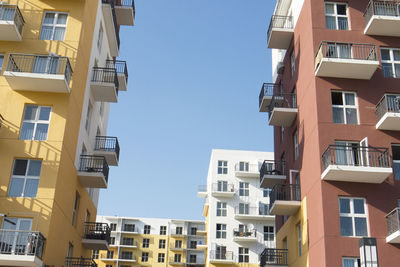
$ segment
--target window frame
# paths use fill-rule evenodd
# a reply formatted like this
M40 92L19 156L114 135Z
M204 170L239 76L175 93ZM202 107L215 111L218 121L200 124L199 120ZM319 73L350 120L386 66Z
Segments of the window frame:
M331 90L331 99L332 115L332 122L335 124L357 125L360 125L359 110L358 99L357 94L356 92L348 91L343 91ZM346 109L354 109L356 110L357 124L347 123L347 120ZM343 115L343 123L334 122L334 114L333 109L335 108L342 109ZM333 102L332 93L341 93L342 97L342 105L337 105L332 103ZM354 105L350 105L346 104L346 97L345 99L346 94L350 94L354 96Z
M69 20L69 16L70 17L68 12L50 11L44 11L41 26L39 36L39 40L43 40L60 41L65 41L66 31ZM51 34L51 38L49 39L42 39L43 26L52 27ZM54 37L55 29L56 27L60 28L64 28L64 32L62 40L55 40ZM46 24L45 22L46 14L50 14L51 13L55 14L53 24ZM58 16L62 14L63 15L67 15L66 22L65 24L57 24Z
M293 49L290 55L290 59L291 73L291 77L293 76L296 70L295 61L295 50Z
M217 217L226 217L227 215L227 202L222 202L218 201L217 203L216 214Z
M325 28L331 30L351 30L350 24L349 9L348 3L344 2L324 2L324 6L325 24ZM326 21L326 18L327 16L332 17L334 17L335 21L335 27L334 29L328 28ZM339 18L346 18L347 20L347 29L339 29ZM346 15L344 15L338 14L337 7L339 5L345 5L346 7ZM327 10L326 6L327 4L329 5L333 5L334 7L334 13L332 14L327 14Z
M166 247L166 240L164 239L159 239L159 249L165 249Z
M249 191L250 185L250 183L248 182L239 182L239 196L245 197L249 197L250 189Z
M224 160L218 160L217 165L217 174L225 175L228 174L228 161Z
M142 243L142 248L149 248L150 243L150 239L148 238L143 238Z
M227 225L225 224L217 223L216 226L216 239L226 239L227 231Z
M249 263L249 248L245 247L239 247L238 250L238 262L241 263Z
M341 237L348 237L352 238L369 237L370 235L369 222L368 207L366 199L361 197L355 197L339 196L338 199L339 222L339 228L341 228L340 222L340 218L343 217L351 218L352 220L352 231L353 235L352 236L348 236L340 234ZM366 220L366 227L367 235L365 236L357 236L356 233L355 222L355 218L365 218ZM349 204L350 208L350 212L348 213L341 213L340 210L340 200L342 199L348 199L350 200ZM363 200L364 210L365 214L354 213L354 200Z
M40 182L40 178L42 173L43 161L40 159L33 159L15 158L13 162L11 173L10 183L8 188L8 192L7 196L10 197L15 197L30 198L35 199L37 196L38 191ZM26 197L25 195L26 185L28 180L37 180L38 182L35 195L34 197ZM23 185L22 190L20 195L16 196L12 196L10 195L13 183L13 179L23 179ZM23 161L27 161L27 163L24 175L18 175L14 174L15 165L17 160ZM28 175L30 165L32 161L36 161L40 162L40 168L39 175L37 176Z
M165 253L158 253L158 263L164 263L165 261Z
M382 73L384 78L396 78L396 79L400 78L400 70L399 72L399 76L396 75L396 70L395 66L397 63L400 67L400 58L399 60L395 60L394 57L394 51L398 51L400 54L400 48L381 47L380 49L381 55ZM390 64L392 68L391 69L391 76L385 76L385 72L384 69L383 64ZM383 59L382 55L382 51L385 50L389 51L389 53L390 59L388 60Z
M294 148L294 159L297 160L299 156L299 145L298 130L296 129L293 136Z
M160 226L160 235L166 235L167 230L167 226Z
M297 233L297 240L298 252L298 256L301 257L302 255L302 229L301 222L300 222L296 225Z
M343 267L345 266L345 262L346 260L350 260L353 261L353 265L355 267L360 267L362 266L358 263L360 263L360 259L355 257L342 257L342 265ZM356 265L354 265L355 262Z
M274 242L275 240L275 227L270 225L264 225L263 228L263 241L266 242ZM272 235L272 240L271 238Z
M148 262L149 252L142 252L141 261L142 262Z
M151 225L144 225L143 235L144 234L150 234L151 232Z
M21 125L20 130L19 140L29 140L42 141L46 141L48 137L49 129L50 131L50 123L52 112L52 106L41 105L27 104L24 107L24 113L23 111L22 121ZM29 139L22 139L23 129L25 123L33 124L34 125L32 135L33 136ZM47 129L46 136L44 139L35 139L38 124L45 125L47 125ZM35 115L35 119L31 120L25 119L25 115L26 113L27 107L37 107L36 113ZM49 116L48 120L40 120L40 114L42 110L42 108L48 108L50 109Z

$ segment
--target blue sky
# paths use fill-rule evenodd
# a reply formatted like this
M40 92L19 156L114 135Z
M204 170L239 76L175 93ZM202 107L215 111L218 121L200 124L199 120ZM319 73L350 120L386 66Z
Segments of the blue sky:
M273 151L272 127L267 126L267 115L258 112L258 95L263 82L271 82L271 61L266 42L267 30L274 3L270 0L136 0L136 25L132 27L123 27L121 31L121 42L120 59L128 62L129 80L127 92L120 92L118 103L111 106L108 135L118 137L121 148L119 167L111 167L108 190L101 190L98 214L140 217L155 217L193 219L202 219L203 199L197 198L197 185L205 184L211 148Z

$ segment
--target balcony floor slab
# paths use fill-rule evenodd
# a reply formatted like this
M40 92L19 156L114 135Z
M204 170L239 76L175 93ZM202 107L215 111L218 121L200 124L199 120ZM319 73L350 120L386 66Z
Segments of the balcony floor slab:
M364 34L370 35L387 36L400 37L400 30L399 32L400 24L400 17L398 16L389 16L373 15L366 26L364 30Z
M370 80L376 70L379 66L379 61L365 60L348 59L336 58L322 58L314 74L319 77L345 78L352 79L359 79Z
M386 112L383 116L378 122L376 125L376 129L381 130L389 130L400 131L400 113Z
M392 168L375 167L353 166L329 165L324 171L321 176L321 180L334 181L352 182L367 183L374 183L379 184L381 183L392 174L393 171Z

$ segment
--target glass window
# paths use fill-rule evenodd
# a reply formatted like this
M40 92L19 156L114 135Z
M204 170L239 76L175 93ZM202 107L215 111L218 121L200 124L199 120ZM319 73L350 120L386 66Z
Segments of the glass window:
M37 140L41 141L47 139L51 109L51 107L43 106L30 105L26 105L25 108L22 125L21 129L20 140Z
M294 50L293 50L290 57L291 61L291 74L293 77L293 75L295 71L295 54Z
M52 40L63 41L65 37L65 33L67 24L68 15L67 13L53 12L45 12L40 35L40 39L43 40Z
M110 226L110 230L112 231L116 231L116 223L111 223Z
M164 239L160 239L159 242L159 247L160 249L164 249L165 248L166 240Z
M158 261L159 263L163 263L165 260L165 253L158 253Z
M175 254L174 257L174 262L179 263L181 262L181 254Z
M297 241L298 249L298 256L300 257L302 254L302 232L301 223L298 223L297 226L298 242Z
M220 192L228 192L228 185L227 181L218 181L217 184L217 191Z
M85 125L86 132L89 133L90 127L91 118L92 114L92 105L89 101L88 107Z
M183 231L183 227L179 226L180 227L176 227L176 229L175 233L178 235L182 235Z
M182 248L182 240L175 240L175 244L174 247L177 248Z
M113 245L115 244L115 237L110 237L110 244Z
M132 259L133 253L130 251L122 251L121 256L122 259Z
M160 235L166 235L166 232L167 226L160 226Z
M249 261L249 248L239 247L239 263L248 263Z
M264 241L274 241L274 226L264 226Z
M197 248L197 241L190 241L190 248L195 249Z
M249 196L249 183L247 182L240 182L239 185L239 196Z
M228 172L228 162L226 161L218 161L218 174L227 174Z
M239 203L239 214L241 214L248 215L249 213L249 204L247 203Z
M357 236L359 237L368 236L367 221L366 207L366 203L365 199L361 198L354 198L340 197L339 200L340 225L341 236Z
M295 161L299 156L299 151L298 136L298 131L296 130L293 137L294 143L294 155Z
M239 162L239 171L244 172L249 172L249 162Z
M361 266L360 261L360 259L356 258L344 257L346 258L342 258L342 263L343 265L341 266L346 267L359 267Z
M263 197L269 197L272 190L273 189L268 188L264 188L263 191ZM268 170L272 170L272 162L271 164L271 168Z
M123 246L124 245L132 246L134 243L134 239L132 238L127 237L123 237L122 242Z
M135 232L135 224L124 224L124 228L123 231L130 232Z
M381 58L382 64L383 76L387 78L400 78L400 49L390 48L381 48Z
M94 259L98 259L99 257L99 250L93 250L92 254L92 258Z
M392 145L392 151L393 163L393 167L394 179L396 180L400 180L400 145Z
M10 187L8 195L10 197L24 197L35 198L37 193L41 171L42 161L40 160L15 159L12 174Z
M74 205L73 207L72 224L74 226L76 226L77 216L78 218L77 214L79 209L80 196L78 192L76 192L75 197Z
M1 74L4 61L4 55L0 54L0 74Z
M356 94L351 92L344 92L332 91L331 94L332 105L333 121L334 123L343 124L358 124L358 120L356 100Z
M147 252L142 252L142 262L148 262L148 257L149 253Z
M101 22L100 21L100 26L98 36L97 45L99 52L101 51L103 39L103 27Z
M219 239L226 239L226 224L216 224L216 238Z
M146 238L144 238L143 241L142 247L145 248L149 248L149 246L150 240Z
M144 228L144 234L150 234L151 228L151 226L149 225L145 225Z
M217 212L216 216L227 216L227 203L225 202L217 202Z
M349 28L348 24L347 9L347 4L341 3L325 3L325 16L326 28L329 29L344 30L348 30Z
M193 254L191 255L189 255L189 262L192 263L197 263L197 255Z

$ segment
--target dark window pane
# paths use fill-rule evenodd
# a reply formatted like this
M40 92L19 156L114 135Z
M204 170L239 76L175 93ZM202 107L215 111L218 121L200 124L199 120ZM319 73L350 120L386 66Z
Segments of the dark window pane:
M14 165L13 175L24 175L26 174L26 170L28 161L26 160L16 159Z
M381 52L381 56L382 60L390 60L390 50L382 49Z
M346 5L341 4L337 4L337 14L340 15L346 15L347 7Z
M352 218L348 217L340 217L340 226L341 236L353 236L352 222Z
M332 103L334 105L343 105L343 101L342 94L341 92L333 92L331 93Z

